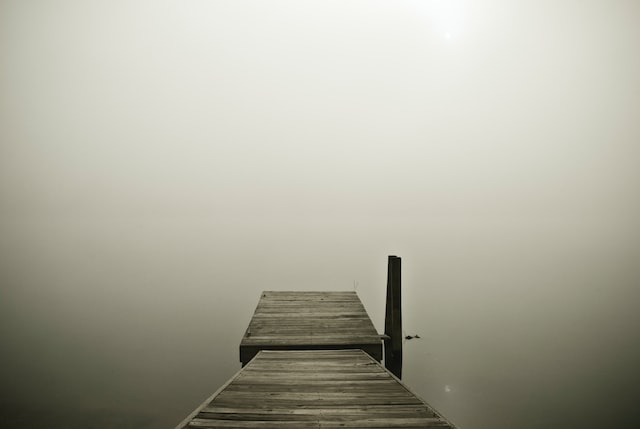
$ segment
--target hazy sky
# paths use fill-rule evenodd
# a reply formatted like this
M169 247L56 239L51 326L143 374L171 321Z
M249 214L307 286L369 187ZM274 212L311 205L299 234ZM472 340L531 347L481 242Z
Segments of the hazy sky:
M171 427L238 369L237 346L262 289L357 290L379 330L383 322L387 254L403 256L405 326L428 338L406 352L405 380L457 424L484 429L502 412L504 427L548 427L547 423L524 418L536 409L569 425L603 424L607 409L624 417L634 409L628 401L638 383L640 271L640 2L615 0L561 1L142 1L0 0L0 328L3 413L18 421L35 406L44 417L65 412L105 419L104 427ZM133 420L107 420L128 413ZM34 392L44 392L47 399L34 400Z

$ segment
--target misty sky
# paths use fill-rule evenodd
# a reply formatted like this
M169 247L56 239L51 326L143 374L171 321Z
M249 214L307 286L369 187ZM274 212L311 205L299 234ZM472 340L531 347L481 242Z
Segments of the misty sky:
M640 3L620 0L555 1L162 1L0 0L0 342L1 409L4 422L35 422L24 417L36 413L42 427L88 427L89 419L99 427L172 427L239 369L237 347L262 290L356 290L379 330L383 327L387 254L403 257L404 327L424 339L406 344L404 381L450 419L464 428L543 428L551 418L567 426L600 427L616 415L620 423L640 422L633 399L638 394L640 350L640 54Z

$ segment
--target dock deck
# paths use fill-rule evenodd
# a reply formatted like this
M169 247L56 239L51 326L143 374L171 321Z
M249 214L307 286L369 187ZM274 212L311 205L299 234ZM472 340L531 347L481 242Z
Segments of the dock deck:
M382 341L358 296L353 292L301 292L265 291L261 295L258 305L240 344L240 359L244 367L260 350L316 350L359 349L363 350L379 362L382 360Z
M394 428L455 428L366 353L360 350L265 351L260 352L224 386L181 423L177 428Z

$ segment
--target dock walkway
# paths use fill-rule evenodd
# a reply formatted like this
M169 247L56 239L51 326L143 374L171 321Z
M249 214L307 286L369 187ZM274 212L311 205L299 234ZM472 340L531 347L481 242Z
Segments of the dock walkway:
M400 296L400 258L390 255L385 326L385 369L380 363L383 357L383 342L355 292L291 292L271 291L263 292L240 345L241 370L181 423L176 429L197 428L284 428L456 428L401 383L402 350Z
M177 428L357 428L454 428L451 424L420 399L368 354L360 350L265 351L259 352L255 358L232 378L230 382L208 399Z

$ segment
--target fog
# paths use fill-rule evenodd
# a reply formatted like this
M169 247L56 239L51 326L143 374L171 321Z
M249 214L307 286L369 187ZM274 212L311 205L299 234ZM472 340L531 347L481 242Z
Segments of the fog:
M312 1L1 1L0 8L0 417L3 426L54 428L172 428L239 369L238 345L262 290L356 290L379 331L383 330L387 254L403 257L403 313L405 330L422 338L405 342L403 381L462 429L634 426L639 425L640 295L640 5L632 1Z

